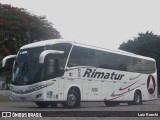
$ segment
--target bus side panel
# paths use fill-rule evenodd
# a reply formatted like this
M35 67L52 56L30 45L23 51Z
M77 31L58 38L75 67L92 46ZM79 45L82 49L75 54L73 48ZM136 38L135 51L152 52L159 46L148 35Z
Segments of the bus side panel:
M81 95L82 94L81 100L83 101L87 101L88 99L88 89L89 87L88 82L90 82L86 79L83 79L83 84L82 91Z
M64 80L66 80L62 77L59 77L61 78L57 81L59 82L58 87L59 92L58 95L59 101L63 101L64 99L64 93L65 95L64 90Z
M91 79L87 80L89 81L88 84L89 84L88 91L88 100L91 101L100 101L101 97L101 80Z
M64 93L64 100L67 100L67 95L71 87L78 87L80 91L81 95L82 93L82 83L83 83L82 79L79 79L78 76L78 69L72 69L74 70L69 70L65 72L64 79L64 89L63 87Z
M46 89L46 101L58 101L59 99L58 93L59 93L58 89L58 85L59 79L57 78L53 78L55 79L48 80L47 79L46 84L48 84L48 87Z
M157 94L158 94L157 90L158 92L157 78L156 74L152 74L154 75L147 75L145 76L143 81L144 85L141 87L142 93L142 101L145 101L157 99Z
M101 99L104 100L108 100L112 99L112 96L111 95L113 91L113 87L111 86L113 86L113 82L111 81L104 81L106 80L102 81L102 88Z
M131 86L130 90L131 88L130 95L130 100L132 101L134 98L134 94L136 90L140 91L141 93L142 101L145 101L157 99L157 80L156 75L142 74L140 78L139 76L139 79L136 80L139 80L137 84L136 82L136 86L138 86L136 88L132 88Z

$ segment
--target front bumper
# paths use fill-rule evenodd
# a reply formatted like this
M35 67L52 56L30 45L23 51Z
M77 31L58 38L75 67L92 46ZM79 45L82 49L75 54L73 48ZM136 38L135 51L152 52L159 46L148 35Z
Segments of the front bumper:
M44 93L42 89L40 90L38 90L30 93L24 94L19 94L12 92L10 92L10 100L15 101L45 101L46 100L46 96L45 91Z

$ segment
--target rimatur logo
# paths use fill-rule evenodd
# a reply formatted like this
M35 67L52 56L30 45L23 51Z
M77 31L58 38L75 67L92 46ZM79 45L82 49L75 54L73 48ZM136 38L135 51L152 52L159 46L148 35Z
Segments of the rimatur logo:
M149 93L149 94L153 94L155 90L155 83L156 85L155 78L151 75L149 75L147 81L147 89Z

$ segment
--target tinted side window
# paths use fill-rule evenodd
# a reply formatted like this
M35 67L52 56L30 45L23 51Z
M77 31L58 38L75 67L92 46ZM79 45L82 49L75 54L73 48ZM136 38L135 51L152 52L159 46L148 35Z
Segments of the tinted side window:
M47 75L45 75L47 79L53 78L55 74L56 69L55 64L55 60L53 56L54 55L49 55L47 56L46 69L45 70L46 74Z
M68 67L81 66L94 66L94 54L95 54L94 52L95 50L87 48L76 46L74 46L71 53L70 58L68 62Z
M113 53L101 51L97 51L95 55L96 67L108 69L120 70L124 71L128 68L126 66L127 58L126 60L123 56Z
M142 59L132 57L119 54L109 52L105 51L103 51L87 48L76 46L74 46L72 50L68 64L68 67L81 66L91 66L99 68L108 69L118 70L123 71L133 72L140 73L150 74L155 72L155 62Z
M66 61L68 57L68 55L70 51L72 44L68 43L59 43L57 44L52 45L48 46L47 45L47 49L49 49L63 51L65 52L62 54L60 59L58 60L59 62L60 67L63 68L65 67Z
M132 57L130 57L130 60L127 67L128 71L132 72L143 73L147 74L151 74L155 72L155 62L143 59L136 58Z

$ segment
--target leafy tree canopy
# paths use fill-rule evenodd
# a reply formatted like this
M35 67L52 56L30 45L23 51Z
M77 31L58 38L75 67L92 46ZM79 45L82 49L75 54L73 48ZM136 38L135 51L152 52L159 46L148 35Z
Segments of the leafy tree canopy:
M145 56L155 58L158 63L156 64L159 64L160 62L160 36L156 35L151 32L147 31L146 33L141 33L137 34L139 35L138 37L133 39L134 40L129 40L125 43L122 43L119 48L119 49L123 50L137 54Z
M155 58L155 53L160 52L160 46L159 48L160 42L160 38L159 36L147 31L146 33L141 33L137 34L139 35L138 37L133 39L134 40L129 40L125 43L122 43L119 48L120 49L124 50L138 54L146 56Z
M38 16L33 14L29 12L25 9L23 8L19 8L11 6L12 5L2 4L0 2L0 46L2 46L0 49L2 52L4 57L5 56L9 54L15 54L19 48L20 46L36 41L48 39L54 39L59 38L61 37L59 32L54 28L52 23L47 21L45 16Z

